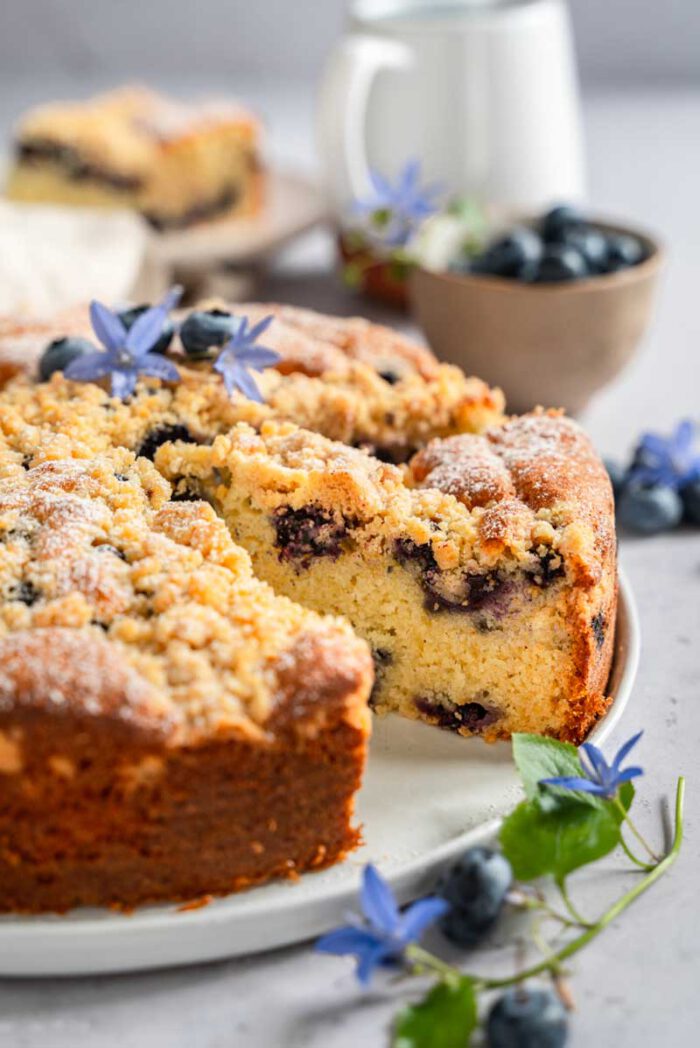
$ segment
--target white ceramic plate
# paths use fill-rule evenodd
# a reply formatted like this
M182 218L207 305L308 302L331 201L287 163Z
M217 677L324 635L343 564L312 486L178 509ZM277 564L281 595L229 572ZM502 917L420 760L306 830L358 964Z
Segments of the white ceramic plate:
M270 170L267 175L266 198L263 206L258 214L248 217L214 220L180 231L167 232L154 235L152 248L155 259L167 266L181 266L194 270L227 263L241 264L253 262L277 250L296 237L321 222L326 216L323 194L312 180L302 175L283 171Z
M76 911L64 917L0 917L0 976L64 975L124 971L185 964L257 952L310 938L339 923L354 904L362 866L369 860L379 865L403 901L430 889L436 868L468 846L491 836L503 815L519 800L520 791L509 744L486 745L478 740L466 740L414 722L391 717L376 723L366 780L359 796L359 816L364 825L365 845L341 866L302 877L298 883L275 883L215 901L202 908L180 913L175 906L144 907L129 916L94 910ZM590 737L600 744L612 731L630 697L639 658L639 626L630 587L622 575L614 666L609 683L614 702Z

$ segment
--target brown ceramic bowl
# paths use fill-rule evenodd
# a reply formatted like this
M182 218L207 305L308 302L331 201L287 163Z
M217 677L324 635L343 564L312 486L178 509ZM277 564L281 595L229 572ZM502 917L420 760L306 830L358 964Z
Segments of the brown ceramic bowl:
M442 359L503 389L509 410L521 412L538 405L562 407L572 414L582 410L593 395L619 373L633 355L649 322L656 284L665 253L659 242L647 233L595 220L591 223L607 232L629 233L642 241L647 257L638 265L613 273L571 282L534 285L497 277L430 272L419 268L409 278L413 309L434 352Z

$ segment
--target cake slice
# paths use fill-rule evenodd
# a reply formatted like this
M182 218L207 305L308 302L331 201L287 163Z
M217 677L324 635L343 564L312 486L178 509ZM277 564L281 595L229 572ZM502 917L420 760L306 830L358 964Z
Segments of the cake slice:
M302 609L253 577L248 554L234 546L223 523L204 502L169 502L170 488L149 462L121 449L86 461L50 461L28 470L21 454L4 447L0 462L0 911L62 911L78 905L132 906L151 900L179 900L226 892L335 863L358 843L352 803L361 778L369 729L367 703L372 677L370 653L343 622Z
M261 205L262 189L258 123L250 114L232 103L185 105L141 88L125 88L81 102L43 104L25 115L17 128L16 157L7 186L7 196L19 201L138 209L156 229L182 228L204 219L255 213Z
M579 743L607 707L606 688L611 659L616 603L615 537L612 494L605 469L578 425L556 413L533 413L488 431L484 436L466 434L432 442L414 458L405 472L356 450L287 424L265 423L259 432L242 423L207 447L173 443L161 446L154 461L182 498L205 496L225 519L236 542L249 550L256 573L280 592L308 607L344 615L373 648L377 676L371 704L380 712L393 710L467 735L478 734L491 741L518 732L536 732Z

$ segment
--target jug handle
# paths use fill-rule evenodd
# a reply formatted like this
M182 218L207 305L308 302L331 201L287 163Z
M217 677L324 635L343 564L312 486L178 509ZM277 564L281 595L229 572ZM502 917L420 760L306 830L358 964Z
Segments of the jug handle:
M318 109L318 140L322 162L324 166L326 190L332 204L339 210L351 199L361 199L369 194L371 184L366 149L366 121L369 98L376 74L382 69L405 69L412 64L412 53L405 44L382 37L365 34L352 34L338 44L328 60L321 85Z

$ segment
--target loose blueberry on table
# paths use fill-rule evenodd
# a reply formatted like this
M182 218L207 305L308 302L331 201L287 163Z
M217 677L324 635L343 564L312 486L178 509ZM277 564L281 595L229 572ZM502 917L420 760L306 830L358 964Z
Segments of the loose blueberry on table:
M667 438L655 433L644 433L634 450L630 462L626 466L610 459L605 462L614 491L618 522L627 530L648 535L672 529L685 520L688 524L700 525L700 444L697 425L687 418L678 424L671 436Z
M617 517L622 527L644 534L652 534L673 528L679 524L683 515L683 505L679 494L670 487L657 486L651 487L629 484L620 496L617 508Z
M529 283L559 283L610 273L638 264L645 259L644 245L632 235L608 232L594 225L576 208L564 204L552 209L536 220L532 226L517 226L493 240L479 255L454 268L461 272L502 277Z
M564 981L570 960L600 935L667 872L680 854L683 838L684 777L677 779L673 840L661 853L644 837L629 814L636 794L631 783L644 775L643 768L625 762L643 734L639 732L626 741L609 760L594 743L583 743L578 753L569 743L530 734L513 735L513 757L526 795L502 822L498 849L472 846L444 875L435 892L402 909L389 884L374 865L365 865L359 897L361 913L349 913L345 924L327 933L315 944L318 953L354 957L358 982L365 987L385 969L433 981L422 997L398 1011L390 1035L390 1048L470 1048L561 1048L567 1043L572 997ZM616 849L625 871L635 877L602 914L583 916L573 901L568 881L574 873L610 856ZM505 974L480 974L474 948L489 931L507 907L531 918L520 925L518 940L522 957L513 972L511 955ZM433 924L463 952L446 959L421 940ZM526 952L526 937L536 949Z
M562 1048L567 1038L567 1020L565 1008L560 999L551 991L517 987L509 990L495 1002L489 1013L486 1025L487 1043L490 1048Z
M449 940L461 946L472 946L479 942L493 926L501 913L513 876L509 862L502 854L486 847L475 847L468 850L455 865L448 870L438 886L438 894L450 904L450 908L440 921L440 928Z

